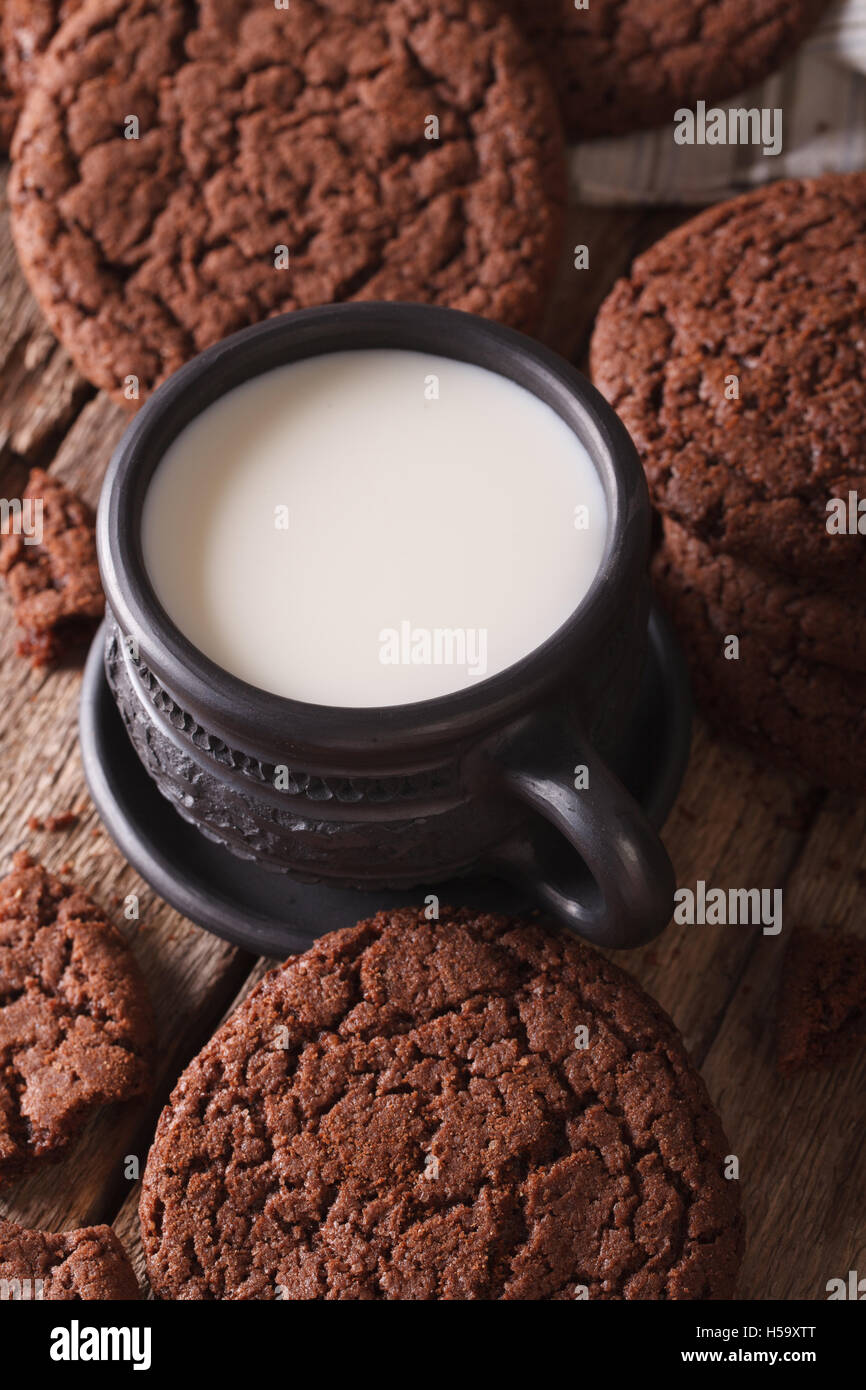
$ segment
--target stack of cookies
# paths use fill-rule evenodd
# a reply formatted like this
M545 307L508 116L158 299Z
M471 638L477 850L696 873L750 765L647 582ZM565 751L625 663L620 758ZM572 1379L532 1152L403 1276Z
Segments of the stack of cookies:
M677 229L639 258L602 307L592 342L591 365L594 380L627 425L642 457L653 499L662 516L663 542L655 561L655 583L681 631L699 701L710 717L763 753L827 786L866 788L866 260L866 173L779 183L709 210Z

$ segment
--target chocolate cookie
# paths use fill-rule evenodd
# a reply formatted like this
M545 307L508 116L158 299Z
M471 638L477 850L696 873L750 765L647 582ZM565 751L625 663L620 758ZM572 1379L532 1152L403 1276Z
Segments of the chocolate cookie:
M11 90L2 60L0 57L0 152L6 151L9 146L18 116L19 106L17 97Z
M494 1300L613 1299L701 1299L730 1297L742 1249L737 1186L722 1175L727 1143L705 1089L668 1017L627 976L589 948L532 922L446 910L437 922L405 909L330 935L265 978L182 1075L159 1122L144 1178L140 1212L150 1278L156 1294L170 1298Z
M4 101L8 103L6 119L3 128L3 147L8 147L21 104L30 87L35 83L39 60L62 21L80 8L85 0L4 0L3 13L0 22L0 45L2 49L2 70L5 80L5 97L0 97L0 121L4 110Z
M768 652L866 673L866 601L854 602L839 592L818 590L813 582L799 581L770 570L748 565L742 558L716 554L671 519L663 519L664 544L670 576L666 582L673 585L680 574L686 587L699 587L713 630L739 635L745 641L757 643Z
M45 57L16 133L10 194L16 243L29 282L53 329L89 379L123 399L127 377L137 377L142 396L198 351L242 326L286 310L343 300L416 300L476 311L528 330L538 326L557 257L565 196L562 138L552 90L513 23L494 0L357 0L294 0L289 9L276 9L272 0L227 0L219 6L189 6L181 0L90 0L62 26Z
M866 790L866 674L804 659L793 645L784 650L768 645L757 630L740 632L742 613L728 625L714 602L712 584L705 593L703 571L684 569L664 546L652 561L655 586L681 634L690 668L695 695L704 713L721 732L733 734L760 755L788 769L802 773L820 785ZM730 660L725 654L725 638L739 636L739 658Z
M866 576L866 535L828 533L827 501L857 493L866 504L866 355L863 350L863 323L866 316L866 173L777 183L704 212L658 242L636 261L628 278L619 281L600 311L591 347L592 377L628 427L641 455L656 505L716 550L737 554L797 576L810 575L840 588Z
M93 514L88 506L57 479L38 469L33 469L22 498L21 522L0 539L0 573L4 578L15 608L15 620L22 634L17 644L18 654L30 659L35 667L53 664L94 632L104 613L104 599L98 568Z
M59 881L20 852L14 858L12 872L0 882L0 1184L15 1178L42 1159L59 1159L94 1108L144 1093L148 1080L148 1056L152 1039L151 1015L144 984L122 936L78 887Z
M509 0L512 11L533 41L557 87L569 132L576 139L651 127L671 119L678 108L692 106L700 99L711 102L739 91L776 69L793 51L822 13L820 0L670 0L592 0L584 8L576 9L575 0Z
M0 1299L39 1300L138 1300L140 1293L135 1275L122 1245L110 1227L102 1225L54 1234L24 1228L0 1217Z
M845 1059L866 1042L866 940L847 933L798 929L793 935L785 957L777 1013L777 1056L779 1070L786 1076L803 1070L833 1065Z

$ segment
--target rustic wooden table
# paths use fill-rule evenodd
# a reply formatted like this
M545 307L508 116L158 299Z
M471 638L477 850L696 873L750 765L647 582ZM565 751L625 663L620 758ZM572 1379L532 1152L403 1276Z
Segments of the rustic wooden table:
M828 1280L866 1267L866 1053L836 1070L782 1082L774 1070L775 995L787 934L799 922L866 933L862 896L866 873L866 803L823 794L788 776L759 767L740 749L719 744L697 723L690 769L665 833L681 885L784 887L785 930L776 938L745 927L670 927L658 942L622 961L675 1018L723 1116L733 1152L739 1156L749 1242L739 1290L744 1298L824 1299ZM110 840L88 798L80 761L76 728L80 670L36 674L15 656L10 610L6 606L0 645L1 868L5 872L14 851L25 847L54 871L64 864L107 907L130 892L141 895L140 922L120 924L131 936L156 1004L160 1047L154 1092L149 1104L131 1103L95 1117L68 1159L3 1193L0 1210L15 1221L54 1230L95 1222L113 1222L146 1284L138 1237L138 1182L126 1176L130 1154L143 1166L158 1113L182 1068L267 965L191 925L149 891ZM107 460L125 425L123 412L85 383L45 327L18 270L4 206L0 224L0 497L17 497L32 465L48 466L95 505ZM637 252L683 217L677 213L574 209L569 243L590 246L590 271L577 272L565 261L546 338L568 357L582 363L594 313L609 287ZM63 833L31 832L27 820L71 809L81 812L76 825Z

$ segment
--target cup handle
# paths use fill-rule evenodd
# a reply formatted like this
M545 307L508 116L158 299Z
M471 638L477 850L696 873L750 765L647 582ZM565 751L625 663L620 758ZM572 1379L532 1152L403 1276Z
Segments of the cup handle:
M673 866L660 838L632 796L561 709L547 708L512 725L487 749L496 783L535 812L528 832L498 847L486 858L486 868L525 887L571 931L601 947L622 949L639 947L657 936L671 919L675 885ZM588 787L577 789L573 769L579 766L587 768Z

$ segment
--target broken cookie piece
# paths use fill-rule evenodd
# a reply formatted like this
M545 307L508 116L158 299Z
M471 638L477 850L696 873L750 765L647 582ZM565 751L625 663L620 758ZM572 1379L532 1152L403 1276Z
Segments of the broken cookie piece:
M55 1234L24 1228L0 1217L0 1298L21 1301L63 1300L72 1301L107 1300L139 1300L140 1292L131 1264L121 1243L109 1226L100 1225Z
M8 505L2 519L2 539L0 543L0 569L15 607L15 619L21 632L17 645L18 654L31 660L34 667L52 666L93 633L104 612L104 598L98 570L93 512L78 496L42 469L34 469L18 506Z
M153 1021L144 983L125 940L80 888L56 878L21 852L14 857L12 872L0 882L0 1186L16 1178L42 1160L60 1159L94 1108L144 1093L147 1088Z

